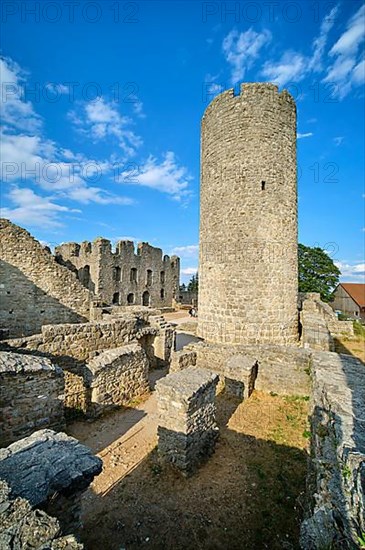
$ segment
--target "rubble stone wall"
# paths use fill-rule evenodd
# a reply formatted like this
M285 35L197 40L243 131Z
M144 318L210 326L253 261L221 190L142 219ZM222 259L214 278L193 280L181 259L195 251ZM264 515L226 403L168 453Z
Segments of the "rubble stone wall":
M65 428L64 409L64 376L61 368L51 363L50 359L34 356L0 351L0 447L4 447L20 439L29 435L35 431L47 427L56 430L61 430Z
M0 320L0 328L8 329L10 337L22 336L38 333L43 325L61 323L79 323L89 319L90 311L91 295L70 271L57 263L51 253L46 249L26 231L7 220L0 219L0 297L1 301Z
M149 362L146 354L142 348L137 344L132 344L109 350L102 353L87 363L89 382L91 390L91 402L103 410L110 407L125 405L133 399L141 396L149 391L148 376Z
M255 389L268 392L272 391L281 395L299 395L308 396L310 392L310 379L311 351L305 349L272 345L246 346L233 346L199 343L197 344L190 344L184 348L185 351L192 350L196 352L196 366L218 373L222 378L231 376L227 370L231 358L238 355L244 356L250 359L253 366L257 363L257 377L255 381Z
M157 307L171 307L179 291L179 279L180 264L178 256L163 255L162 249L153 247L147 243L139 243L135 254L134 242L130 241L119 241L116 245L116 252L112 251L111 243L108 239L98 238L92 242L74 243L66 243L57 247L55 251L57 261L70 269L76 274L84 286L94 292L99 301L107 305L141 305Z
M190 367L182 371L167 376L156 383L159 418L158 425L158 451L162 460L174 466L186 475L190 474L213 452L218 433L218 429L215 417L215 395L218 376L203 369Z
M317 351L313 353L312 370L313 386L311 404L311 467L308 477L308 495L311 505L301 529L301 545L304 550L327 548L353 549L359 547L359 539L365 531L365 366L359 359L348 355Z

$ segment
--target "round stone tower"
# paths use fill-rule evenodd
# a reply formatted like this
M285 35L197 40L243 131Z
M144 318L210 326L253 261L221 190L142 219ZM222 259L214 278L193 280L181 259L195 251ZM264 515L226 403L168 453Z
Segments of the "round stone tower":
M235 97L233 89L224 92L215 98L207 108L202 120L201 141L200 242L198 323L198 334L208 342L239 344L268 343L285 344L295 343L298 337L297 294L297 178L296 149L296 104L287 90L279 93L277 86L265 83L241 84L241 93Z

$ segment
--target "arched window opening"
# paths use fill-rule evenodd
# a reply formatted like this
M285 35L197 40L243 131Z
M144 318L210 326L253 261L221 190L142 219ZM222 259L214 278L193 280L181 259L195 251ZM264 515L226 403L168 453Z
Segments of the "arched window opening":
M136 268L132 268L130 272L130 282L135 283L137 283L137 270Z
M134 295L133 293L129 293L127 296L127 304L129 305L134 304Z
M145 291L142 296L142 305L145 306L149 306L150 304L150 295L148 291Z
M113 280L116 282L120 282L121 280L122 272L121 268L117 266L113 268Z
M147 271L146 278L146 284L147 286L151 286L152 284L152 270L148 269Z
M165 296L165 292L164 289L161 289L160 292L160 296L161 300L164 300Z
M112 301L113 305L119 305L119 296L120 298L119 292L117 292L113 294L113 299Z
M160 273L160 283L163 284L165 283L165 273L166 272L162 271Z

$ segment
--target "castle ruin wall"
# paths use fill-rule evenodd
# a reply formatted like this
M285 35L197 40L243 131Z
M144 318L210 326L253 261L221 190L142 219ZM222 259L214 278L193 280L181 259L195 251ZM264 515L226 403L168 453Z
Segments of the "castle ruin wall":
M91 295L71 271L58 264L52 254L48 251L26 231L5 219L0 219L0 298L1 302L0 317L0 327L8 330L9 337L25 336L38 333L43 325L62 323L80 323L88 320L90 313Z

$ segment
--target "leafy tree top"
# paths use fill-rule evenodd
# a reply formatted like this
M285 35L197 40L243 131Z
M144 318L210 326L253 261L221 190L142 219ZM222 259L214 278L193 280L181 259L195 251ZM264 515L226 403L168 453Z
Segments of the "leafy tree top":
M331 295L333 290L339 282L340 271L326 252L322 249L318 247L309 247L299 243L298 250L299 272L299 292L317 292L321 294L321 299L326 302L331 301Z

